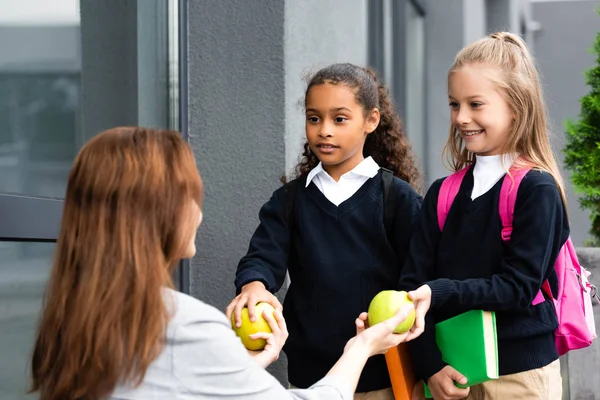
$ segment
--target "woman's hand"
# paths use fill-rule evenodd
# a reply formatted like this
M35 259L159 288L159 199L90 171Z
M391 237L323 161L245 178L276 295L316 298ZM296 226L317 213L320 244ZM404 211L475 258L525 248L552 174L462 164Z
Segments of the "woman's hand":
M384 354L388 349L397 345L405 341L409 333L399 334L393 333L394 329L413 311L413 305L409 305L402 308L392 317L369 328L367 322L368 314L364 312L360 314L355 323L357 331L357 335L348 342L346 346L345 351L350 347L358 345L366 346L370 356L377 354Z
M345 346L343 355L327 374L327 376L336 377L348 383L351 389L355 391L362 371L369 357L376 354L385 354L389 348L396 346L406 340L409 333L399 334L393 333L394 329L403 321L407 318L414 308L412 303L400 309L393 317L370 327L367 326L368 317L367 313L361 313L355 321L356 327L357 335L350 339Z
M266 347L261 351L248 351L255 361L264 368L266 367L278 359L280 353L289 335L287 329L286 323L280 310L276 309L272 316L271 314L265 311L263 313L263 317L268 323L273 333L261 332L250 335L250 339L266 339Z

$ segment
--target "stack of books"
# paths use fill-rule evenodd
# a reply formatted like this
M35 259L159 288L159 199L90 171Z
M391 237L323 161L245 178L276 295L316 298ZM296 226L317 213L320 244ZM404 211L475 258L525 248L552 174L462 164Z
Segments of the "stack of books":
M492 312L479 310L473 310L436 324L436 340L444 361L465 376L469 382L465 385L456 384L460 387L473 386L494 379L498 379L498 360L496 322L495 314ZM396 400L410 400L412 391L416 382L405 343L395 348L389 349L386 355L386 360L394 394ZM425 385L425 395L428 399L432 397L427 385Z

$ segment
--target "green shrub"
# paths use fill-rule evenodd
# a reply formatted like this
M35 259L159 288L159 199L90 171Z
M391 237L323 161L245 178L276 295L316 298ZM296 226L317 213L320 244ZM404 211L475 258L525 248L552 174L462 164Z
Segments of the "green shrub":
M566 166L571 172L571 179L576 193L580 194L579 201L581 208L590 211L591 227L590 233L593 238L586 244L600 246L600 32L598 32L592 51L597 57L595 66L586 72L586 81L590 88L590 92L580 99L581 107L580 114L577 120L570 120L566 122L567 136L567 142L564 149Z

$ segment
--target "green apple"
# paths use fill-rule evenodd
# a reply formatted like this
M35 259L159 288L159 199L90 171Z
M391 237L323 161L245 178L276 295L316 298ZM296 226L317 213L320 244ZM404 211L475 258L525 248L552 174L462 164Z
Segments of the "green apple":
M387 290L379 292L372 300L368 309L368 324L371 326L384 321L390 318L396 314L400 308L413 303L408 296L408 292L404 291ZM415 322L415 313L414 307L410 315L395 328L394 333L402 334L410 330Z
M238 329L235 325L234 315L232 313L231 320L232 326L235 333L241 340L244 346L249 350L262 350L266 345L266 340L262 339L258 339L254 340L250 338L250 335L261 332L272 333L272 331L267 321L263 317L263 311L265 311L275 318L273 314L275 310L269 303L260 302L255 307L255 312L256 318L255 322L251 322L249 316L247 307L243 307L241 314L241 325Z

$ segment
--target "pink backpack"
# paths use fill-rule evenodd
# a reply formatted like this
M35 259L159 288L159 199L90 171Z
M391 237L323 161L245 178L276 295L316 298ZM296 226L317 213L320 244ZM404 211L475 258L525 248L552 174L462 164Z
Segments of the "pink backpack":
M532 304L536 305L545 301L544 293L553 300L558 320L558 327L555 333L555 342L559 355L563 355L569 351L588 347L596 337L596 332L592 304L592 297L596 297L600 301L596 293L596 288L587 280L590 273L579 264L571 238L569 237L561 249L554 265L558 278L558 290L557 299L553 297L548 281L544 282L541 289L536 296ZM502 233L502 240L510 242L515 204L520 183L530 169L515 169L511 168L510 173L505 175L500 193L499 206L499 212L503 226ZM461 185L469 166L445 178L440 189L437 206L438 223L441 231L443 229L447 215Z

